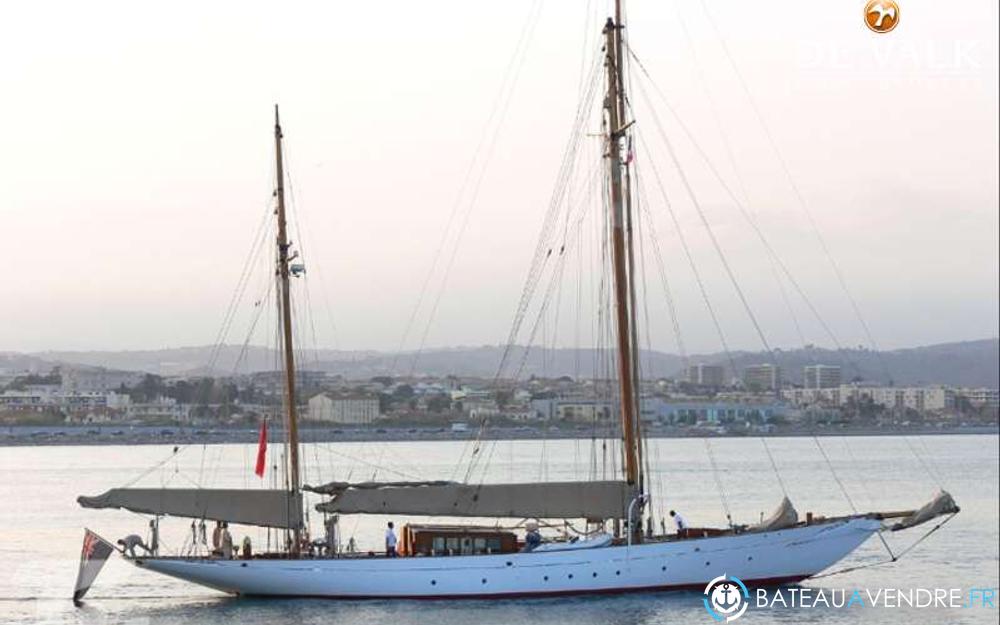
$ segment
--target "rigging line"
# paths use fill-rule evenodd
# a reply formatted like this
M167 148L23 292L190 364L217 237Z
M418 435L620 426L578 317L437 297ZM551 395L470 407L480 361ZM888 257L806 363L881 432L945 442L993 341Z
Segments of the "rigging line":
M235 317L237 309L250 279L255 262L264 246L267 236L269 219L271 212L270 202L266 202L264 215L260 222L252 240L251 245L243 264L241 272L227 306L221 326L214 342L212 351L209 356L208 371L213 370L221 351L222 345Z
M551 276L549 287L546 292L538 314L533 325L518 368L513 375L513 379L519 379L526 364L531 347L534 343L537 332L543 321L554 290L561 281L562 272L564 265L565 256L560 256L557 267ZM477 440L470 460L470 464L466 474L465 481L469 481L476 466L483 456L480 452L480 446ZM483 479L492 459L497 443L496 439L488 442L489 449L486 455L485 462L482 466ZM480 429L480 433L477 438L486 433L491 419L487 415L483 419Z
M917 460L932 482L936 483L941 490L944 490L943 485L939 477L933 472L928 464L924 460L913 445L908 436L902 436L903 439L909 449Z
M250 340L251 341L257 325L265 309L269 309L266 301L270 296L273 284L269 279L264 295L258 300L259 304L256 308L255 314L248 329L247 334L235 361L233 367L233 375L237 374L240 366L242 365L248 353Z
M918 545L954 518L958 513L952 513L939 523L933 527L901 552L896 554L889 550L890 556L889 560L848 567L830 572L812 576L810 579L818 579L846 573L868 568L883 566L894 563L900 559ZM883 529L876 532L882 537ZM883 537L883 543L889 548Z
M285 169L289 195L289 206L292 217L296 235L298 239L298 249L300 257L308 270L312 270L307 263L306 246L306 234L299 224L299 215L300 209L297 202L292 174L293 169L286 144L284 158L286 165ZM303 272L304 293L313 342L315 362L318 366L319 358L314 317L312 311L311 299L307 272ZM336 348L338 343L336 326L327 294L324 288L319 289L323 295L325 307L331 330L333 334L333 343ZM315 268L321 287L325 284L321 272L321 263L317 263Z
M712 470L714 480L716 484L729 526L733 527L733 522L727 496L725 490L724 486L719 475L719 471L709 438L704 438L703 441L708 455Z
M674 149L673 144L666 135L665 131L651 105L651 116L678 174L684 188L701 221L712 244L742 304L744 309L751 321L763 346L773 361L773 352L753 311L710 224ZM641 83L639 83L641 93L648 103L648 97Z
M567 257L564 248L557 256L553 270L549 277L549 284L544 293L535 322L529 335L520 364L513 374L513 379L519 379L525 366L531 347L534 343L534 338L537 332L539 321L546 311L552 298L553 290L561 285ZM581 230L590 208L589 203L582 203L578 208L579 216L575 219L574 232ZM600 168L595 168L591 173L591 178L596 177L600 172ZM568 249L572 250L572 240ZM517 324L523 323L523 317ZM526 309L523 316L527 315ZM516 336L512 338L516 340Z
M497 95L488 123L484 128L482 138L476 149L476 156L484 146L489 127L495 117L496 121L485 145L485 153L474 182L473 177L475 159L471 162L451 216L426 281L428 283L436 268L451 224L464 204L465 208L437 294L433 303L417 349L413 354L409 372L412 377L426 343L427 337L446 287L449 276L471 215L476 205L483 181L492 159L499 136L507 115L542 9L542 0L537 0L530 10L514 53L511 58L500 90ZM471 195L467 203L462 201L464 191L471 182ZM418 305L422 305L426 289L422 289ZM407 324L406 336L412 325L412 321ZM412 316L417 314L416 308Z
M410 373L411 377L415 372L416 367L426 343L427 338L446 288L448 280L458 252L462 238L466 230L473 210L476 205L489 164L491 160L502 123L503 119L496 128L487 153L486 159L474 186L468 208L463 217L456 239L446 266L442 280L423 331L420 342L411 362ZM512 97L508 97L504 105L504 119Z
M411 480L422 480L422 477L381 465L380 462L373 462L342 452L336 450L329 444L325 443L315 442L313 444L322 448L329 453L345 458L359 464L363 464L371 468L402 477ZM383 454L385 445L383 448Z
M637 236L636 240L639 248L639 271L643 310L643 319L646 343L646 374L652 377L653 368L651 360L652 356L651 334L652 327L650 322L648 288L646 269L646 249L644 245L645 236L642 217L646 213L643 201L645 199L637 193L635 201L637 207L635 218ZM633 166L634 176L638 185L639 174L638 165Z
M668 198L659 172L650 159L651 168L665 206L674 226L686 258L694 276L704 303L714 326L718 337L735 376L737 369L734 357L729 347L720 322L709 297L708 292L689 246L678 218L672 204ZM651 154L644 138L640 135L640 143L647 154Z
M595 55L595 59L592 66L590 88L586 97L578 103L577 113L550 202L539 237L533 261L521 295L509 335L499 362L493 382L493 387L498 383L514 346L522 323L527 314L535 290L542 279L552 251L551 243L546 235L551 235L553 225L566 194L569 178L573 170L572 165L579 153L582 131L595 91L599 55ZM481 441L489 425L488 416L481 424L475 437L470 442L472 446L468 476L478 458ZM519 376L526 362L537 326L537 318L529 343L525 349L521 363L515 377ZM557 261L560 273L565 261L565 240ZM584 206L580 211L582 215L577 225L581 224L588 206ZM596 166L592 169L591 176L596 176L601 168ZM548 293L545 297L546 306L550 296ZM463 459L466 452L463 448Z
M595 55L591 69L591 76L587 93L579 102L560 168L540 231L533 258L515 313L508 339L497 370L497 378L501 375L520 328L520 324L528 308L551 252L549 237L558 214L558 209L565 195L572 164L579 152L582 131L596 91L598 62L601 55Z
M708 103L715 127L718 131L726 154L744 204L749 208L751 204L748 191L736 160L731 141L723 123L716 100L712 95L705 78L700 59L693 39L677 3L673 4L693 61L696 76ZM798 317L792 306L773 259L769 257L771 269L775 276L784 305L788 311L801 344L805 346L806 342Z
M151 466L136 477L122 485L122 488L126 488L133 485L163 466L173 459L175 459L190 445L182 445L178 447L175 447L167 457Z
M551 248L553 244L550 240L561 204L566 201L567 189L575 160L579 157L584 125L596 92L598 61L599 57L595 55L591 70L589 88L586 94L578 103L577 109L557 176L550 198L548 207L541 226L532 261L518 305L518 312L522 314L529 304L533 288L538 281L545 261L551 253Z
M825 450L822 446L817 436L813 433L812 439L823 457L834 479L840 488L854 513L857 513L857 509L844 484L841 480L834 468L832 463Z
M806 305L827 336L834 344L843 359L860 373L860 368L855 361L846 355L847 351L798 281L778 255L767 239L756 220L752 217L722 176L690 130L653 80L651 76L631 48L629 52L652 87L655 94L658 95L720 185L740 211L760 241L771 260L779 269Z
M651 233L650 238L653 247L654 257L667 305L675 338L676 345L686 371L690 366L690 360L681 333L675 302L663 259L663 255L660 247L654 221L648 207L649 203L645 193L645 188L637 182L638 192L643 199L641 210L646 214Z
M859 481L870 506L874 508L876 500L873 496L866 480L865 481L861 465L858 461L853 451L850 441L851 437L849 436L844 437L844 446L847 452L852 467L856 469L860 477Z
M705 1L701 0L701 5L724 52L739 82L771 148L802 210L806 215L819 244L851 306L854 313L862 328L869 343L876 353L887 380L892 380L888 367L856 300L849 288L841 270L826 242L812 212L809 208L799 187L792 175L787 163L783 157L758 105L712 15Z
M786 486L778 468L772 453L768 444L764 437L760 437L760 440L765 450L765 451L783 494L788 499L788 492Z
M923 450L926 458L936 477L940 485L944 484L943 474L940 468L934 460L933 455L926 443L925 437L921 437L917 439L920 444L920 446Z
M519 56L527 35L529 26L534 18L536 2L530 9L506 68L486 122L483 126L477 143L467 167L447 221L427 274L423 282L415 305L406 324L397 349L390 366L390 377L395 372L399 357L403 349L422 306L429 286L445 248L452 225L462 205L466 190L473 176L481 153L489 135L489 130L499 110L513 72L516 60Z

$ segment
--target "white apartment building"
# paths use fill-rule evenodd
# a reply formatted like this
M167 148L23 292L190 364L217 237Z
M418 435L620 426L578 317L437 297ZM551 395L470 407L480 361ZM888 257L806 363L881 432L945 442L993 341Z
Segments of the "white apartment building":
M307 412L311 421L323 421L342 424L369 424L381 417L378 397L358 395L336 395L328 393L321 393L309 399Z
M130 403L125 411L127 418L137 420L159 420L164 419L176 421L187 421L190 415L190 406L177 403L176 399L165 397L159 397L155 401L143 403Z
M841 366L816 364L804 367L803 372L803 386L807 389L830 389L839 387L842 381Z
M850 401L859 402L868 396L876 404L892 409L909 408L920 411L937 411L954 408L956 393L953 389L942 387L878 387L851 385L841 385L835 388L806 388L786 389L781 392L782 398L796 406L822 405L835 406L846 406Z
M6 391L0 395L0 410L35 410L56 409L71 413L83 412L98 409L124 410L129 404L129 397L112 392L100 392L96 391L80 392L58 392L31 390L23 391Z
M100 391L117 391L123 386L130 388L141 382L146 375L140 372L116 371L102 368L94 369L79 369L65 368L60 372L62 377L61 390L66 393Z

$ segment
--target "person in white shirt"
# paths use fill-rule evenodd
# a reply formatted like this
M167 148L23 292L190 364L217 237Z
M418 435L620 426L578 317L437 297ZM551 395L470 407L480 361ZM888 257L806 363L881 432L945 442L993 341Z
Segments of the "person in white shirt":
M387 525L387 529L385 535L385 539L386 555L389 557L396 557L397 555L396 549L397 539L394 529L394 524L390 521Z
M678 513L673 510L670 510L669 514L673 519L679 533L688 528L688 525L685 519Z

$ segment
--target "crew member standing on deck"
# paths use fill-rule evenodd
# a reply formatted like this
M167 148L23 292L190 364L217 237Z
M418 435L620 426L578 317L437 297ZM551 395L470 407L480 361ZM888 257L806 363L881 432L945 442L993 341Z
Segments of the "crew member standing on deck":
M385 535L385 539L386 555L389 557L396 557L397 555L396 549L397 539L394 529L394 524L390 521L387 525L387 529Z
M670 510L669 514L673 519L677 528L678 534L681 533L689 527L685 519L678 513L673 510Z

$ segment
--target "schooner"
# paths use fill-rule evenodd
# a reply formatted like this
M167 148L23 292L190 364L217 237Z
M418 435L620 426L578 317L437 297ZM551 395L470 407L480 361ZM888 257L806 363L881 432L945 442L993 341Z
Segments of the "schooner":
M284 362L288 476L286 488L243 490L236 489L122 488L78 500L83 507L123 509L139 513L276 528L286 532L284 550L246 557L136 555L125 558L139 568L241 596L414 599L524 597L701 588L722 573L735 576L749 585L783 584L811 578L841 560L876 533L911 527L959 510L946 492L918 510L801 519L787 498L773 515L757 525L691 529L671 535L643 528L643 512L649 501L639 409L638 360L632 188L631 132L623 67L626 53L620 0L603 28L604 80L604 152L614 305L613 320L623 461L621 475L614 480L528 483L404 482L338 482L306 487L301 481L290 287L290 244L287 236L281 126L275 110L276 275ZM528 552L516 532L473 525L409 525L403 528L398 558L381 554L311 553L305 547L304 489L328 497L315 508L326 514L422 515L452 519L459 517L565 520L585 519L594 530L581 540L548 542Z

